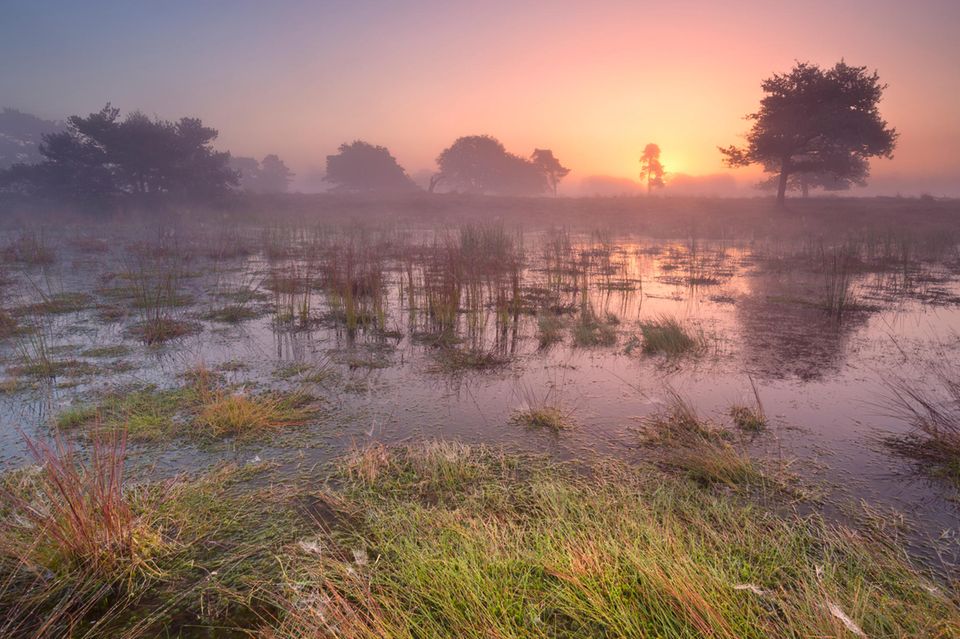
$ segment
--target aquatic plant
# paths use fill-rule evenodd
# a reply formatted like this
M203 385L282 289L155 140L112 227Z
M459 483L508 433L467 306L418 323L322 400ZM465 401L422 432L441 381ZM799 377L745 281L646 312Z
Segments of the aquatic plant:
M764 473L745 451L738 450L733 444L729 433L710 421L700 417L691 403L672 390L667 389L667 404L659 411L647 417L643 422L642 440L645 444L658 446L661 461L667 466L678 470L704 484L722 484L734 487L742 485L761 484L764 480Z
M911 424L912 431L904 435L890 435L884 439L893 449L929 464L936 474L940 474L960 483L960 371L945 358L927 365L933 376L933 383L924 383L898 376L888 376L884 381L887 392L885 407L895 416Z
M705 342L703 335L692 334L676 317L662 315L652 321L640 322L643 352L649 354L665 354L669 356L675 356L699 350L704 346Z

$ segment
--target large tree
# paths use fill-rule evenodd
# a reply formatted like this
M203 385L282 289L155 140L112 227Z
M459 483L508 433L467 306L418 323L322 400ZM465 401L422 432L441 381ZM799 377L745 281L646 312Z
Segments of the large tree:
M657 144L649 143L645 147L642 155L640 159L640 178L646 184L647 194L649 195L653 188L659 188L664 186L664 180L665 170L663 165L660 160L660 148Z
M340 145L337 154L327 156L325 181L334 184L334 191L361 192L401 192L417 190L417 187L387 148L370 144L360 140Z
M459 138L437 157L439 172L431 182L431 188L442 182L454 189L469 192L508 195L538 195L548 191L548 178L539 166L524 158L508 152L500 141L490 135L474 135Z
M570 169L562 166L551 150L547 149L535 149L531 156L531 161L536 165L546 178L549 186L555 197L557 194L557 188L560 181L570 173Z
M783 204L792 175L818 176L818 180L833 179L836 183L864 181L867 173L869 157L892 157L898 133L880 117L878 106L885 88L876 72L870 74L865 67L852 67L842 61L826 70L814 64L798 63L789 73L773 75L761 84L764 94L759 111L746 117L754 123L746 137L747 143L744 147L732 146L720 149L728 166L762 165L766 171L777 173L777 202Z
M109 105L87 117L75 116L69 118L66 130L46 135L38 148L43 160L33 165L14 165L0 177L0 186L32 194L49 196L79 202L99 201L110 196L132 196L142 200L168 196L196 199L204 199L223 194L228 187L237 183L237 175L229 166L229 154L214 150L211 143L217 138L217 131L203 125L199 119L183 118L176 122L150 118L136 111L120 119L119 110Z

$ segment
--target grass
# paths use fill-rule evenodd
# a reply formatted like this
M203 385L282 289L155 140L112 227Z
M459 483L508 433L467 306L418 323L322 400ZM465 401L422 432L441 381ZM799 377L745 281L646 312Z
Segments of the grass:
M265 466L225 466L191 478L124 488L116 463L86 466L52 448L53 457L87 479L67 488L88 495L109 495L90 504L110 503L126 535L94 511L84 529L97 534L49 535L41 555L10 544L28 536L22 521L43 480L24 470L4 479L18 500L5 500L0 549L20 551L0 555L0 631L4 636L125 637L231 632L272 639L408 637L675 637L680 638L845 637L852 626L871 637L940 638L960 633L960 600L908 561L895 540L872 528L858 532L791 509L759 505L745 495L703 489L700 485L650 467L630 467L609 461L575 467L450 441L389 448L378 444L354 450L337 461L326 478L309 471L296 482L276 483ZM48 564L57 568L56 588L44 582ZM80 565L98 566L97 573L77 569Z
M200 366L185 376L186 383L180 387L161 389L151 386L124 388L106 395L95 405L78 405L61 412L56 419L57 426L64 430L84 427L95 436L99 432L124 432L131 441L154 442L179 437L206 439L233 436L247 437L303 424L318 415L318 405L315 399L301 392L267 392L255 394L223 387L211 372Z
M757 433L766 430L768 424L768 420L755 383L751 377L750 381L755 401L752 406L744 403L738 403L731 406L729 412L735 426L742 431L750 433Z
M538 314L537 319L539 348L547 348L563 340L564 323L562 319L558 314L547 311Z
M618 336L617 332L619 321L615 316L609 315L601 319L588 304L583 306L577 320L573 326L573 341L576 346L585 347L611 346L616 344Z
M644 322L640 324L643 352L647 354L664 354L668 356L676 356L700 350L704 345L704 339L702 335L694 335L675 317L662 315L652 321Z
M263 472L263 465L224 466L195 477L132 485L123 481L124 456L122 434L94 449L89 463L63 444L35 444L40 469L19 471L3 476L0 530L0 637L85 637L89 639L150 636L191 636L200 628L247 627L255 630L260 616L252 611L263 585L282 581L276 557L284 548L310 533L313 526L289 490L245 485Z
M519 387L520 407L513 410L510 420L514 424L535 429L545 429L556 432L572 428L575 424L573 417L573 409L565 408L555 395L557 386L553 385L541 396L532 387L524 386Z
M124 345L113 345L109 346L93 347L80 352L82 356L92 358L119 358L130 354L133 350L129 347Z
M83 404L78 404L69 407L58 414L56 418L56 425L59 430L69 430L91 423L97 419L99 412L97 407Z
M960 485L960 371L947 359L929 365L934 377L933 383L920 383L900 377L890 377L885 382L888 395L886 402L887 407L893 415L907 422L913 428L907 434L886 437L885 441L894 450L920 461L924 469Z
M109 438L94 440L87 461L81 461L71 446L57 437L51 442L24 438L37 466L36 472L4 477L0 493L4 495L3 522L0 526L0 631L5 636L64 636L63 630L72 626L75 612L111 597L121 598L160 576L155 559L166 547L159 520L141 511L124 487L125 439L119 432ZM34 623L39 626L34 635L27 631Z
M669 402L662 410L648 417L644 422L643 442L659 449L659 458L664 466L681 472L690 478L704 485L725 485L732 488L744 486L761 486L767 484L767 478L760 467L743 451L739 450L733 445L730 433L700 416L689 402L674 392L668 390Z
M743 500L721 496L659 474L611 465L587 474L575 474L541 459L506 456L482 447L437 443L390 449L379 446L354 453L341 467L342 505L360 519L337 525L319 541L323 553L300 549L282 560L288 580L275 596L285 613L274 620L267 636L279 639L315 637L713 637L732 638L850 636L849 626L869 636L947 637L960 631L960 615L954 595L935 588L929 578L903 560L895 545L825 523L815 516L779 515Z
M554 406L543 406L545 407L531 408L515 411L511 418L511 422L531 428L542 428L554 431L565 430L571 428L572 424L569 415L559 408Z
M510 357L501 353L495 349L469 348L460 348L448 346L444 346L433 350L434 365L430 369L434 371L455 374L470 371L486 371L499 369L508 365L511 361Z
M304 424L317 414L312 406L314 399L304 394L276 394L270 393L257 395L216 391L203 399L193 426L216 437L233 436L246 436Z

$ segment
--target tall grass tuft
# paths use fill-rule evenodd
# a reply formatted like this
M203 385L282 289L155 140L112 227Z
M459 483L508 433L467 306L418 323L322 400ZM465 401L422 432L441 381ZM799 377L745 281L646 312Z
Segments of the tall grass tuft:
M922 384L900 377L892 377L885 380L888 395L886 404L894 416L904 420L912 426L912 431L905 436L895 436L887 438L887 443L897 450L917 459L932 463L935 472L960 483L960 373L954 364L942 363L933 365L934 384Z
M651 321L640 323L643 352L649 354L665 354L669 356L676 356L702 349L706 343L702 334L692 334L677 318L666 315L662 315Z

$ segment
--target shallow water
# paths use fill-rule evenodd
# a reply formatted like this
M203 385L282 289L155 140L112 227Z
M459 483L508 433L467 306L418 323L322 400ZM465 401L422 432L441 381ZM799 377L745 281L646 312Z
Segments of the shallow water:
M202 469L220 460L276 459L298 464L322 462L357 444L441 437L494 444L575 460L611 454L631 461L651 456L638 437L643 419L663 406L672 390L689 399L702 415L724 423L732 403L753 403L752 379L772 424L769 430L743 442L751 451L823 494L824 509L843 517L846 504L860 500L902 512L915 527L910 539L920 553L932 558L945 545L944 563L953 562L960 519L955 487L932 479L882 445L882 437L910 429L889 407L887 383L898 377L933 384L929 362L956 359L960 350L960 276L956 251L896 260L871 257L869 247L843 273L856 306L833 318L820 304L831 283L835 247L728 241L675 240L534 233L508 237L521 261L500 271L490 264L459 291L458 313L444 325L430 309L428 290L442 278L456 233L394 229L377 236L326 233L320 241L301 231L272 239L259 229L249 233L251 252L224 260L209 256L216 237L177 242L172 259L188 272L176 285L191 304L165 310L180 320L199 323L200 333L146 347L129 330L142 316L110 291L130 273L133 237L102 230L103 243L63 236L44 239L58 254L53 264L8 266L5 307L42 326L46 348L59 358L91 362L96 371L10 388L0 397L0 469L29 462L20 432L49 434L52 416L74 402L94 401L97 394L129 384L177 385L179 375L201 363L212 369L224 368L228 383L271 388L304 387L327 401L322 419L269 440L199 445L181 441L131 445L131 461L160 475ZM323 284L309 287L309 310L301 322L280 316L277 305L303 303L275 292L278 274L295 273L312 282L347 258L379 270L376 308L352 331ZM671 358L641 353L638 322L674 316L705 341L702 353ZM577 426L557 433L526 429L511 422L513 411L545 399L560 404ZM616 345L577 347L571 331L586 305L599 319L616 316ZM224 304L222 294L239 288L260 295L249 304L260 316L234 325L204 320L205 312ZM436 342L442 327L459 348L492 355L499 364L480 370L451 370ZM26 314L21 307L62 291L90 293L90 308L56 315ZM567 323L561 342L542 348L534 306L555 306ZM2 352L10 377L31 345L16 335L3 341ZM81 355L88 348L123 344L131 353L107 359ZM292 374L291 364L314 365L328 374L324 383L305 381L311 371ZM374 256L335 248L360 241L375 245ZM312 245L322 257L303 256L302 245ZM370 296L360 285L350 295Z

